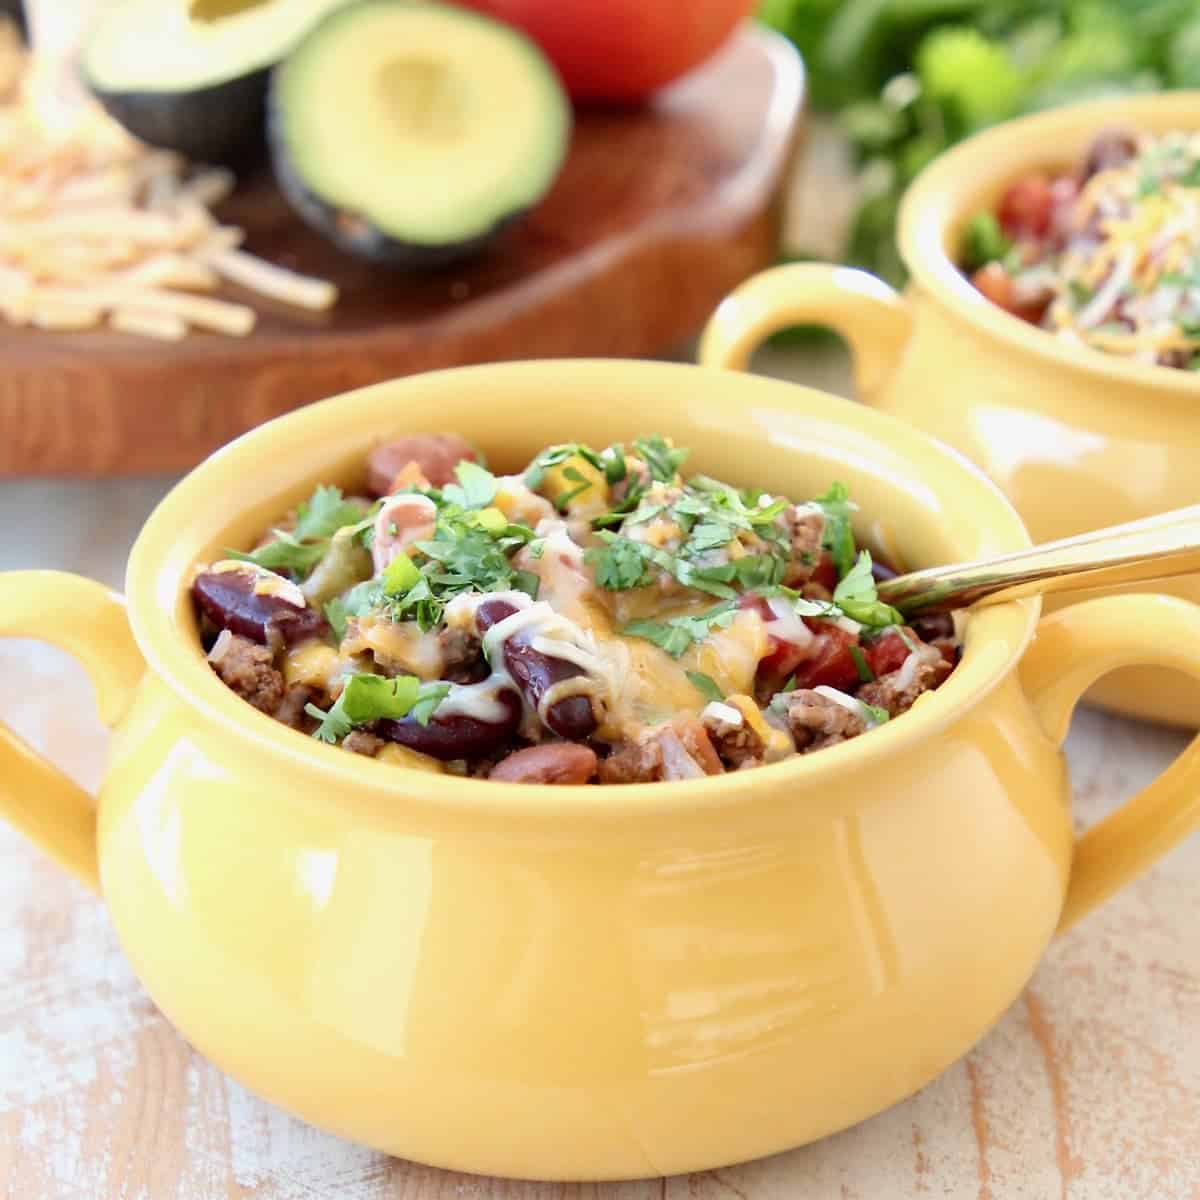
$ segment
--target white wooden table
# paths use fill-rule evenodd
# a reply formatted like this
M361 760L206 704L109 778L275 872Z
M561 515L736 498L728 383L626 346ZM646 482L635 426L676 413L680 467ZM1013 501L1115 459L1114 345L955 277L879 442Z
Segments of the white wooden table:
M1200 837L1194 837L1124 893L1053 945L1027 992L974 1052L912 1099L850 1131L789 1154L705 1175L609 1186L521 1185L454 1175L395 1161L319 1133L247 1093L195 1054L154 1009L126 965L101 905L10 830L0 825L0 1197L16 1200L356 1200L588 1196L603 1200L719 1200L915 1200L938 1196L990 1200L1200 1200ZM0 568L43 566L78 570L119 586L127 547L167 481L121 481L101 483L0 483ZM101 773L105 742L84 677L66 656L29 642L0 642L0 713L37 746L50 746L69 774L91 787ZM1160 770L1186 743L1182 734L1081 711L1068 741L1080 823L1089 823ZM776 354L768 369L837 387L845 379L842 364Z

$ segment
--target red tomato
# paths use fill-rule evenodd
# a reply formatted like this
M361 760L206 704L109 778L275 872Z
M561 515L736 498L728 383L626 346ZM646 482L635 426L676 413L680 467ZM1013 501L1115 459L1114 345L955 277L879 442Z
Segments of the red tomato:
M524 31L546 52L559 71L571 96L579 100L627 102L640 100L704 61L719 47L754 6L754 0L456 0Z
M971 282L989 301L1008 312L1030 323L1039 324L1044 316L1050 298L1032 303L1022 303L1018 301L1013 278L999 262L992 262L977 270L971 277Z
M808 656L794 668L796 688L812 688L823 685L846 691L853 689L861 682L857 666L849 648L857 644L857 636L849 633L834 624L813 622L809 625L818 636L818 644Z
M909 647L897 631L892 630L863 647L863 651L868 667L877 678L899 668L910 653ZM915 646L917 639L910 634L910 640Z
M1021 178L1009 187L1002 197L997 215L1004 232L1015 240L1044 237L1050 227L1054 198L1051 182L1044 174L1036 173Z

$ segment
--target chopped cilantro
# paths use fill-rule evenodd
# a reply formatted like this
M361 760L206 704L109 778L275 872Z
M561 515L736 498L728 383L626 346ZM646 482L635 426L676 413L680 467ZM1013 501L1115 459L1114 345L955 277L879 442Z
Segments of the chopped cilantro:
M606 481L611 485L620 482L626 478L627 472L627 465L623 449L620 445L616 444L606 449L600 456L603 462Z
M854 662L860 681L864 683L875 682L876 676L868 664L861 648L856 644L851 644L846 648Z
M863 549L851 570L841 579L834 592L833 601L848 617L865 625L878 628L893 625L902 625L904 618L896 609L880 601L872 573L871 553Z
M412 713L420 723L427 724L440 702L449 693L449 685L444 683L422 684L415 676L399 676L392 678L365 673L350 677L337 700L327 712L312 704L306 705L306 712L320 722L313 734L320 742L335 743L345 737L353 728L381 718L402 718Z
M492 473L474 462L463 460L456 465L455 472L458 482L454 484L448 484L440 491L444 501L467 510L483 509L492 503L498 489L498 481Z
M834 482L824 494L815 498L814 502L822 511L824 522L822 545L831 552L839 578L847 574L855 563L855 541L850 517L857 507L849 500L848 489L844 483Z
M340 643L345 637L347 628L347 610L343 598L335 597L325 603L324 610L325 616L331 628L336 642Z
M275 539L250 552L245 552L229 549L224 550L227 557L253 563L265 569L277 572L286 571L301 575L307 575L325 555L329 544L327 540L308 544L299 542L290 531L274 530Z
M679 474L679 469L690 453L686 448L678 449L658 433L644 438L636 439L633 444L635 452L646 464L654 480L671 484Z
M890 720L890 715L887 709L872 705L859 701L863 708L869 715L872 721L877 725L885 723Z
M611 591L625 590L642 586L647 582L646 564L637 548L637 544L628 539L609 534L605 539L605 546L590 548L585 554L585 561L594 569L597 585Z
M794 610L799 616L819 619L836 620L844 615L843 611L836 605L827 601L812 599L801 596L794 600Z
M719 702L724 700L724 695L714 680L704 672L696 671L686 671L686 677L707 700Z
M283 571L302 576L309 574L328 550L333 535L344 526L364 524L362 504L345 500L340 489L329 485L319 485L308 500L298 505L296 522L292 530L273 529L273 540L250 552L226 550L228 557L253 563L268 570Z
M578 456L599 470L604 470L604 465L599 455L591 448L581 443L568 443L551 446L542 451L534 458L525 471L524 482L531 490L537 491L544 481L547 471L551 468L559 465L571 458Z
M363 517L362 505L344 499L341 489L334 486L320 485L314 491L309 500L300 504L297 510L297 518L293 533L296 540L302 541L331 538L336 531L344 526L358 523Z
M715 628L727 628L733 621L737 613L736 603L729 601L697 615L671 618L663 622L639 620L628 623L621 630L621 634L639 637L652 642L677 659L694 643L701 641Z

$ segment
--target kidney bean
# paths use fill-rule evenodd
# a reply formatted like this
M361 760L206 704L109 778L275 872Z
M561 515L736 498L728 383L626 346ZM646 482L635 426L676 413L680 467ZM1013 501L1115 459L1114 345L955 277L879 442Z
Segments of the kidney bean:
M876 583L884 582L897 577L898 573L887 561L873 556L872 561L872 576Z
M933 614L915 617L908 624L923 642L932 642L939 639L954 638L954 622L952 616L948 613Z
M262 571L247 563L238 565L236 569L204 571L198 574L191 587L199 609L215 624L263 645L269 645L279 640L288 645L321 633L326 627L326 622L319 612L303 604L297 605L281 593L296 587L278 576Z
M519 635L506 639L504 646L505 667L530 705L536 710L546 692L555 684L586 674L577 664L543 654L533 648L525 637ZM597 727L597 721L590 698L582 693L556 701L545 712L544 724L550 731L567 740L580 741L590 736ZM517 611L516 607L504 600L486 600L476 608L476 621L481 634Z
M505 717L499 722L488 722L461 714L451 714L440 717L435 713L427 725L422 726L414 717L380 719L374 728L377 736L440 760L473 759L495 753L515 736L521 719L521 704L516 694L508 690L498 693L498 699L505 709Z
M382 496L390 493L393 481L403 468L414 462L430 485L439 487L455 480L454 469L460 461L477 461L478 452L460 436L453 434L412 434L377 446L367 455L367 485L373 495Z
M595 775L598 767L597 754L589 747L567 742L537 745L516 751L497 764L488 775L490 779L511 782L564 785L589 783Z

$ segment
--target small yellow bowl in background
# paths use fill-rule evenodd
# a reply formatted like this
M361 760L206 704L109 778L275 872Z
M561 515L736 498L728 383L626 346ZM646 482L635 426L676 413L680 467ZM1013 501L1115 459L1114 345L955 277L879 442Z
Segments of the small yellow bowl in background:
M1200 374L1137 363L1065 342L993 305L976 290L956 265L964 229L975 212L994 208L1005 187L1029 170L1075 167L1098 132L1116 126L1157 133L1200 126L1200 90L1101 100L1015 120L977 135L938 158L921 173L904 198L899 224L900 251L912 278L904 297L866 273L819 263L779 267L752 278L722 303L702 339L701 359L706 365L744 367L757 344L777 329L804 323L828 325L844 336L854 353L856 385L862 400L914 424L968 455L1001 485L1038 543L1196 503L1200 496ZM1180 675L1140 669L1110 675L1088 698L1118 711L1175 724L1200 726L1200 686ZM1200 601L1200 578L1188 577L1161 585L1162 592Z

